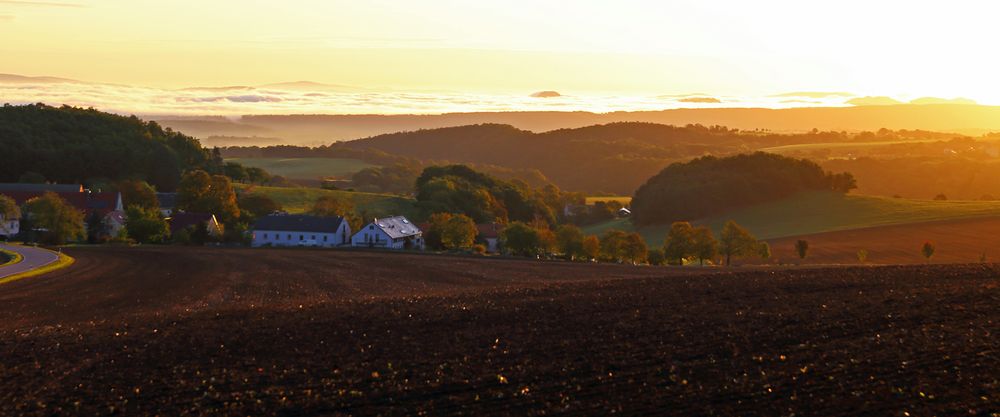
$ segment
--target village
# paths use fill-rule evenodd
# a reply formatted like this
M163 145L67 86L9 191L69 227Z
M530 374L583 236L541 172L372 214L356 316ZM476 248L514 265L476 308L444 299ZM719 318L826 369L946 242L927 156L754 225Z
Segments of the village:
M397 250L422 250L426 248L423 230L429 228L428 224L416 225L404 216L391 216L372 219L357 230L352 230L348 220L341 216L319 216L304 214L290 214L279 210L256 219L251 229L245 233L250 247L318 247L325 248L352 247ZM121 192L105 192L88 190L81 185L0 183L0 196L9 196L19 207L48 193L54 194L82 213L87 230L95 227L87 222L99 222L103 233L109 236L122 235L127 219ZM185 212L176 208L176 193L156 193L160 213L169 226L171 235L202 230L211 237L221 238L224 227L214 213ZM476 228L476 239L488 253L499 253L499 236L502 226L497 224L478 224ZM22 234L22 218L4 218L0 212L0 240L12 240Z

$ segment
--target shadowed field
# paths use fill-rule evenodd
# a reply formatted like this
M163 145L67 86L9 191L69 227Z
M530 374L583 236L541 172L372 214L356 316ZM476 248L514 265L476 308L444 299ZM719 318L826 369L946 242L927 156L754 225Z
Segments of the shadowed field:
M80 248L67 251L79 261L68 270L0 287L0 415L155 413L166 415L492 414L519 415L564 412L581 414L774 415L903 415L985 415L1000 408L1000 356L995 341L1000 328L1000 269L993 265L881 267L782 270L663 268L338 251L165 248Z
M774 261L793 263L801 262L794 250L795 242L799 239L808 240L810 247L805 263L824 264L859 264L857 253L862 249L868 251L867 262L878 264L918 264L927 262L920 252L923 242L930 241L935 245L935 253L931 259L932 263L977 263L983 255L989 263L1000 260L1000 217L979 219L963 219L878 227L823 233L778 239L770 241Z

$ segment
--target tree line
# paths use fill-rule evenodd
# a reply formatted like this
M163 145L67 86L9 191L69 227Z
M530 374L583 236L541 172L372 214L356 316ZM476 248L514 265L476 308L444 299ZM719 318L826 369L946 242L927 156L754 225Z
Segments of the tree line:
M6 158L0 166L0 182L20 182L41 183L45 182L85 184L94 189L128 179L143 180L163 192L176 190L183 172L198 169L215 174L240 176L237 180L261 180L266 174L263 170L224 163L219 149L206 149L194 138L161 126L155 122L142 120L134 116L123 116L70 106L55 107L39 104L17 106L6 104L0 110L0 150L5 155L16 155L16 158Z

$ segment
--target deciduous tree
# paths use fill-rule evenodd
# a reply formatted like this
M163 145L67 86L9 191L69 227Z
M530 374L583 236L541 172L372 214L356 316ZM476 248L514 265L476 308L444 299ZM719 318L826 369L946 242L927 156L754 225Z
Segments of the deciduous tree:
M160 243L165 241L169 235L169 227L157 208L147 208L136 205L127 207L126 212L125 229L128 237L140 243Z
M442 244L445 249L469 249L473 247L478 230L475 223L470 217L460 214L451 216L445 223L443 230L440 231Z
M84 238L85 232L82 212L77 209L53 192L46 192L42 196L29 200L26 205L26 210L34 227L42 230L42 240L47 243L54 244L64 244L65 242Z
M754 254L758 246L757 239L748 231L731 220L726 222L720 235L719 244L720 253L725 256L726 266L731 265L731 258L734 256L750 256Z
M121 193L123 203L126 207L133 206L137 206L149 209L159 209L159 202L154 188L144 181L132 179L128 180L119 181L116 185L117 190Z
M674 222L671 227L665 240L664 249L665 256L671 261L676 260L677 265L683 265L684 258L694 255L694 231L690 223L686 222Z
M557 250L570 260L586 256L583 246L584 240L584 236L580 228L574 225L566 224L557 227L556 234Z
M922 246L921 251L922 254L926 259L929 264L931 258L934 254L936 249L933 243L929 241L925 241Z
M702 226L692 229L692 254L698 258L700 265L704 266L704 261L714 259L718 252L718 242L714 237L711 230L707 227Z
M539 246L539 240L537 230L521 222L513 222L506 227L500 234L500 238L501 244L505 251L514 255L529 256L534 256L538 254Z
M598 237L593 235L589 235L583 238L582 245L582 251L588 260L594 260L599 258L600 254L601 246L600 241Z
M634 264L638 264L645 263L647 259L648 249L645 241L640 234L636 232L633 232L626 235L623 247L623 255L624 259L629 261Z
M805 240L797 240L795 246L795 250L800 259L805 259L808 253L809 247L809 243Z

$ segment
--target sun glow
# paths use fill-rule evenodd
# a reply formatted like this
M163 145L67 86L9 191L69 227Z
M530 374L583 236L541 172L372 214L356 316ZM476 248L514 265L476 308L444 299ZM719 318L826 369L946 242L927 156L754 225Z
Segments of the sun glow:
M670 94L761 96L791 91L844 91L859 95L883 95L905 100L926 96L967 97L988 104L1000 104L1000 87L994 80L1000 60L987 43L998 37L993 20L1000 6L990 2L958 1L947 3L888 1L795 2L603 1L562 2L517 0L500 2L433 1L411 2L373 1L320 1L246 2L233 0L205 1L67 0L63 2L0 2L0 38L16 41L0 43L0 72L28 75L51 75L91 81L173 89L198 86L256 85L300 79L377 90L525 95L542 89L574 94L612 94L651 97Z

